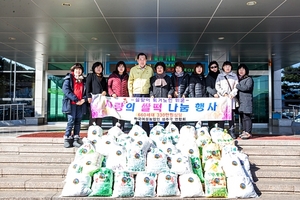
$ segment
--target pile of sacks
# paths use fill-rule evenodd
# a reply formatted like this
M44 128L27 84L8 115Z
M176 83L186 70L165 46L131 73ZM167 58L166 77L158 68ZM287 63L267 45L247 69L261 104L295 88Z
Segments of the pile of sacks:
M78 148L73 162L70 164L61 196L89 196L112 197L166 197L170 196L191 197L202 197L247 198L258 197L253 186L253 182L250 170L250 164L247 155L239 151L227 131L217 127L213 128L209 132L207 127L202 127L200 121L195 127L189 125L183 126L180 130L180 134L176 126L170 122L165 129L159 124L152 128L149 138L143 129L135 124L127 135L117 125L113 127L104 135L101 127L94 125L89 127L87 138L83 138L83 145Z

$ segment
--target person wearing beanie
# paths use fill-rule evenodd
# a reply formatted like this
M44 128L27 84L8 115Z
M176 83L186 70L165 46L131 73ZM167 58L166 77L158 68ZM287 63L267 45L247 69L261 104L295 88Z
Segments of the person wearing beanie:
M172 96L174 92L174 90L171 79L165 72L166 70L166 66L164 62L157 62L155 65L155 70L156 74L150 78L150 97L153 98L172 98ZM156 126L157 122L153 122L153 126ZM167 125L166 121L164 124L164 127L168 126Z
M67 121L68 119L67 126L65 131L64 140L64 148L76 147L81 147L82 143L80 136L80 132L82 117L86 112L86 103L87 99L85 94L85 79L83 76L83 70L84 72L83 66L79 63L75 63L71 68L71 72L66 75L64 79L62 90L64 94L62 105L62 112L67 114ZM72 135L72 129L74 130Z
M219 74L220 74L219 65L216 61L211 61L209 64L208 68L209 72L206 77L206 91L209 98L219 98L219 96L215 87L216 80ZM224 129L224 121L210 121L209 120L208 125L210 129L215 127L216 125L221 128Z
M108 95L107 94L107 83L106 79L103 75L103 64L100 62L95 62L92 66L92 73L89 73L87 77L86 84L86 95L88 99L88 101L89 105L92 101L92 94L100 94L104 96ZM101 127L102 125L102 118L92 118L92 113L90 109L89 126L95 124Z

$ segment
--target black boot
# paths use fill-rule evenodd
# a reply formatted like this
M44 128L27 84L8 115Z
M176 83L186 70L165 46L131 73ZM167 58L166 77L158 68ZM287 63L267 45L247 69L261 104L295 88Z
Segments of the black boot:
M64 140L64 146L65 148L69 148L73 147L73 144L74 140L72 136L66 137L65 135Z
M73 146L76 147L80 147L83 143L81 138L77 135L74 136Z
M237 138L235 134L235 128L234 127L230 127L229 132L230 136L234 139L236 139Z

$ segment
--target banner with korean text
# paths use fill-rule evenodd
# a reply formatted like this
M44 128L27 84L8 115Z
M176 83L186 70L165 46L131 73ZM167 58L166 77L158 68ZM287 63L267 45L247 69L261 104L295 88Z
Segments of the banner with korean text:
M98 94L96 95L92 95L91 109L93 118L101 118L111 116L121 119L131 121L129 120L144 121L175 121L215 121L230 120L232 111L232 100L229 98L172 98L156 98L120 97L116 98L108 97Z

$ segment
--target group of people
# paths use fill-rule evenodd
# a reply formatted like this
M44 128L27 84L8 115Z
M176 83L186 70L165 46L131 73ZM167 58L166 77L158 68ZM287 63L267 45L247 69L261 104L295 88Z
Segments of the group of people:
M71 72L64 77L63 90L64 95L63 102L62 111L67 114L68 120L64 138L64 147L78 147L82 145L79 135L82 117L92 100L91 94L100 94L104 96L117 97L139 97L162 98L194 98L209 97L213 98L228 97L232 99L232 120L229 121L229 134L235 139L237 137L234 130L234 114L236 109L239 112L242 125L242 133L238 136L243 139L249 139L252 135L252 122L251 118L252 112L253 80L249 75L249 68L244 64L239 65L236 74L232 70L232 64L228 61L224 62L221 71L217 62L213 61L208 64L209 72L206 77L204 74L204 65L196 62L191 75L184 71L185 67L181 61L175 62L174 67L174 71L170 77L166 72L166 66L164 62L156 62L154 69L147 64L147 55L140 52L137 56L137 65L131 68L128 75L126 63L120 60L116 65L116 68L108 78L103 76L103 64L100 62L95 62L92 67L92 73L89 73L86 78L83 75L84 70L82 65L78 63L71 67ZM90 114L89 125L94 124L102 126L102 118L92 118ZM214 127L217 122L219 127L224 128L224 121L208 121L209 127ZM149 135L150 131L149 122L142 122L142 127ZM125 121L113 118L113 124L120 123L120 129L124 128ZM184 123L182 122L173 122L179 129ZM240 107L235 107L238 101ZM74 133L71 132L74 127Z

